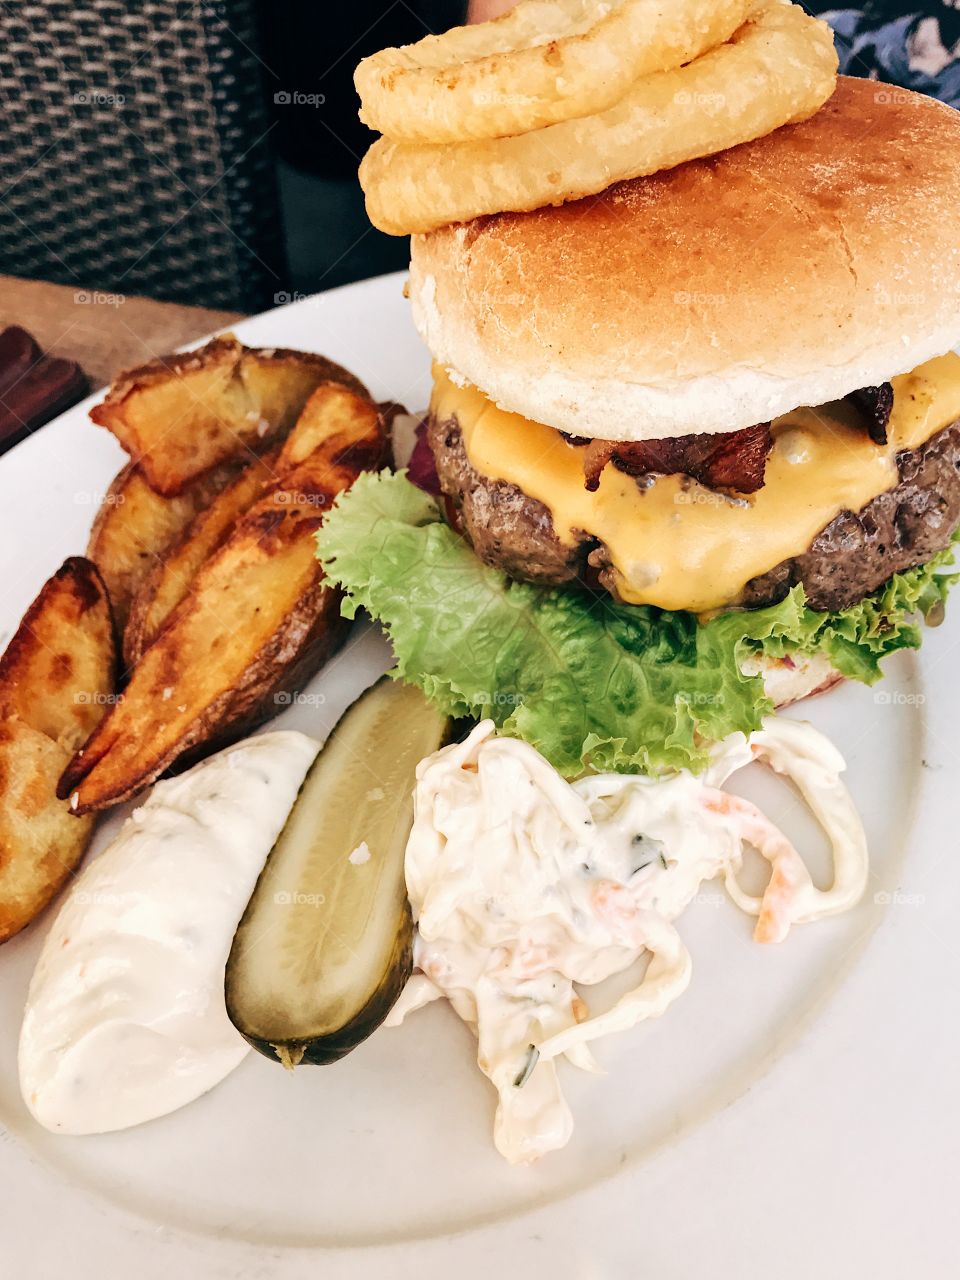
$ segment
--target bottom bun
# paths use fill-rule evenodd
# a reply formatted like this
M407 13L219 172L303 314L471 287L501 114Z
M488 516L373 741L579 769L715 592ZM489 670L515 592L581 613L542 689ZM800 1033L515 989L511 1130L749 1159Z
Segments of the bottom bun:
M827 690L843 680L842 676L825 656L819 654L809 656L797 654L781 658L773 658L762 654L750 657L742 662L741 667L745 675L762 675L766 692L778 709Z

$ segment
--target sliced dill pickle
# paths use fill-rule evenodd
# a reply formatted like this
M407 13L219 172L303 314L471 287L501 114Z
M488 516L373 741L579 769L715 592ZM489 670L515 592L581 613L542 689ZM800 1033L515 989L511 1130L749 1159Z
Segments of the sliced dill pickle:
M297 800L269 856L235 935L226 969L226 1002L230 1019L252 1047L290 1067L303 1063L326 1064L341 1058L375 1030L394 1004L411 973L413 930L404 877L404 853L413 818L413 794L417 764L446 741L451 726L415 687L384 678L352 705L339 722L308 773Z

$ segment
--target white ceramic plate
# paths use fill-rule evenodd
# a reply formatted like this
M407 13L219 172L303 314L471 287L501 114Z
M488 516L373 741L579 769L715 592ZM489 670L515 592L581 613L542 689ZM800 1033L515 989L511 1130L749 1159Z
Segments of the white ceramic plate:
M764 949L750 941L751 924L710 884L680 923L696 964L692 987L665 1018L598 1046L608 1076L564 1075L577 1125L571 1146L530 1169L506 1167L491 1145L493 1093L473 1064L472 1038L449 1009L433 1005L398 1030L381 1030L345 1061L288 1075L255 1053L218 1089L179 1113L125 1133L91 1138L52 1137L32 1122L19 1096L15 1064L19 1022L28 981L49 916L0 951L0 1253L3 1275L207 1277L481 1278L732 1277L936 1277L956 1274L953 1238L957 1175L960 942L956 927L960 866L956 831L958 684L952 661L960 628L956 618L929 637L921 659L898 658L880 688L844 687L806 705L801 712L833 737L849 760L848 779L871 836L872 872L864 904L844 917L795 930L784 946ZM43 581L69 553L82 552L97 503L124 458L117 444L78 407L0 460L0 640L4 643ZM428 397L429 365L408 318L398 275L317 296L237 326L246 342L319 350L357 371L376 395L421 407ZM388 650L373 632L360 632L279 723L323 736L349 701L387 665ZM760 774L740 781L824 865L818 834L791 793ZM115 815L98 834L99 849L119 821Z

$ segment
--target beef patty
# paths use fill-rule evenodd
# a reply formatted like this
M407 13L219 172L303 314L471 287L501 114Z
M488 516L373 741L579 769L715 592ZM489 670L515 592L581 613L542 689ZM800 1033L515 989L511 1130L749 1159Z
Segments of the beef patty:
M899 482L893 489L874 498L858 512L842 511L819 533L804 553L786 560L748 582L739 600L729 602L756 607L779 601L798 583L803 585L809 606L817 610L834 611L853 605L883 585L894 573L922 564L947 545L960 520L960 420L941 430L917 449L897 454ZM549 509L514 485L484 477L469 463L456 420L430 420L427 433L442 489L456 507L464 530L479 557L516 579L545 585L582 584L610 586L612 579L604 547L584 533L571 545L563 544L556 535Z

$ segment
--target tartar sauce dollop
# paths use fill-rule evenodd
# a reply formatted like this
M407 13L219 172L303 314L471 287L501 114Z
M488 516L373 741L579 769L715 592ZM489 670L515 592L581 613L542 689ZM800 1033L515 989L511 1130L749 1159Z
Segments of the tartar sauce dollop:
M46 939L30 985L19 1045L19 1072L22 1095L37 1122L58 1133L89 1134L122 1129L173 1111L215 1086L238 1065L249 1049L226 1015L223 974L233 935L265 861L285 821L319 745L312 739L294 731L261 734L220 752L180 776L158 783L145 803L131 814L110 846L77 878Z

